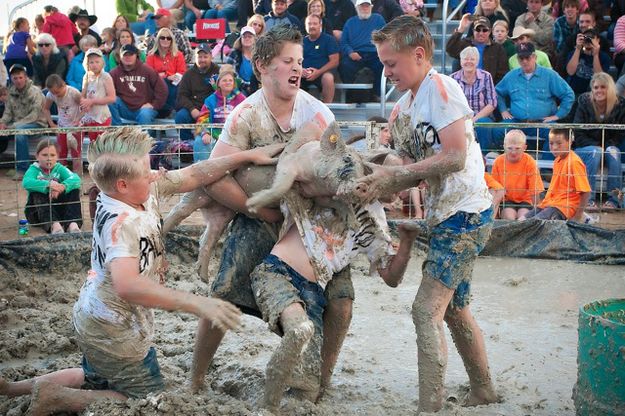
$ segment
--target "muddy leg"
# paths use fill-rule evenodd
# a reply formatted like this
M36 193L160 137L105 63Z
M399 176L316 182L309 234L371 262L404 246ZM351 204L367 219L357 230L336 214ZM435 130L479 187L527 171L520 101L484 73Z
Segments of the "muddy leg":
M191 387L194 392L201 390L204 386L204 380L207 371L213 359L215 353L226 333L213 326L209 320L204 319L200 319L198 323L198 328L194 350L192 365L191 383Z
M0 378L0 396L14 397L24 395L31 394L34 386L36 382L43 381L51 382L63 386L75 388L80 388L84 382L84 371L80 368L72 368L70 369L65 369L29 379L16 382L9 382L2 378Z
M37 381L33 388L33 394L27 415L32 416L38 416L49 415L60 411L78 413L85 409L88 405L97 400L110 399L121 401L126 401L127 397L118 392L110 391L82 390L69 388L47 381Z
M317 400L321 399L325 389L331 385L331 377L341 349L352 319L352 313L353 301L349 298L341 298L339 299L331 299L329 300L324 313L324 320L323 339L321 353L321 390Z
M417 335L418 360L419 396L418 412L436 412L442 408L444 391L444 380L447 363L447 348L443 324L443 320L445 312L453 295L453 291L434 279L424 276L412 307L412 315Z
M449 307L445 315L445 320L450 330L452 337L462 359L470 381L470 391L463 405L472 406L497 402L498 398L491 381L483 335L468 306L461 309Z
M290 305L281 313L280 321L284 334L280 344L273 354L267 365L266 373L265 392L262 406L275 413L278 411L281 399L290 378L301 357L302 352L314 334L314 325L308 318L301 304L295 303Z

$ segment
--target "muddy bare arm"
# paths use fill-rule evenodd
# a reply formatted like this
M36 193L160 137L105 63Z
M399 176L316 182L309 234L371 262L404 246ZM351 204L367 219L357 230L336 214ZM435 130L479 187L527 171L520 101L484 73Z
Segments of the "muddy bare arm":
M179 185L175 192L181 193L191 191L202 185L209 185L217 181L247 163L254 163L259 165L274 164L278 161L273 157L284 149L284 144L276 144L258 148L234 153L202 161L174 173L180 178Z
M383 269L379 268L378 272L386 284L391 287L397 287L402 280L410 257L411 249L415 239L419 233L420 228L414 223L403 223L399 225L398 230L400 240L397 254L392 258L387 267Z
M465 119L459 119L439 131L439 137L441 144L441 152L418 162L402 166L379 166L368 164L372 169L373 173L359 180L355 191L357 195L366 200L372 200L385 193L396 192L412 187L417 186L420 180L456 172L462 170L465 165L467 148L465 123Z
M256 215L251 214L246 207L247 195L234 178L230 176L226 176L216 182L205 188L207 193L215 200L222 205L236 212L240 212L252 217L256 216L268 222L276 222L280 220L281 216L280 212L276 210L263 208L259 209ZM241 149L218 141L211 154L211 159L223 156L235 154L241 152Z
M168 288L154 281L139 276L139 262L137 257L128 257L113 259L110 266L113 287L118 296L130 303L152 308L156 308L171 311L178 311L190 313L210 321L212 325L224 331L238 327L241 313L235 306L227 302L213 298L208 298Z

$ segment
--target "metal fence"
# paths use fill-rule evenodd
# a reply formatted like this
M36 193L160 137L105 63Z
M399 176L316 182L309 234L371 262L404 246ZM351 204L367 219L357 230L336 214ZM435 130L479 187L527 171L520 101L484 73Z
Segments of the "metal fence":
M548 151L543 149L544 133L541 129L562 128L574 130L579 129L601 129L604 138L606 129L623 131L623 143L625 143L625 125L600 125L525 123L506 124L500 123L480 123L475 126L490 129L501 129L502 133L515 128L524 129L528 137L529 153L537 160L545 179L549 174L553 161L546 157ZM4 180L0 195L0 239L7 239L18 235L18 221L23 218L27 194L20 181ZM198 125L155 124L150 126L141 126L142 129L149 130L159 143L169 144L159 153L154 153L152 157L163 159L170 169L179 169L191 163L193 158L193 152L184 150L185 146L179 146L180 129L196 129ZM6 136L18 134L31 134L29 145L32 154L37 142L43 139L54 141L58 133L73 133L83 141L82 161L86 163L89 142L86 133L90 131L104 131L118 127L75 127L73 128L53 128L24 130L10 129L0 131L0 140L6 140ZM610 194L616 194L622 203L623 196L622 189L606 189L607 179L604 158L602 158L596 190L599 211L591 214L592 221L601 227L612 228L624 228L625 218L622 211L622 205L618 210L607 212L601 209L601 204ZM355 134L363 134L367 149L378 149L380 131L386 125L372 122L340 122L344 139ZM410 218L423 215L423 201L428 195L423 188L408 193L408 201L402 203L398 201L393 205L389 205L389 216L397 218ZM82 176L81 195L83 230L90 230L91 222L88 213L89 200L87 194L93 183L86 169ZM10 145L0 162L1 175L15 168L15 161L7 157L14 150L14 145ZM163 205L164 215L175 205L178 199L174 198ZM222 124L202 125L203 129L220 129ZM492 152L485 160L488 170L494 160ZM202 224L202 218L198 215L188 220L192 223ZM504 152L502 148L484 150L500 153ZM51 211L55 205L55 201L46 205ZM416 198L420 201L418 205L413 202ZM43 224L30 224L31 227Z

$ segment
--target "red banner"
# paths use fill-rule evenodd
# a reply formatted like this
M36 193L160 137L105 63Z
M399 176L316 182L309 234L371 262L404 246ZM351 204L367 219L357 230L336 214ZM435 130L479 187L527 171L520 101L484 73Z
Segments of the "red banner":
M203 40L225 39L225 27L226 23L225 19L200 19L196 21L196 39Z

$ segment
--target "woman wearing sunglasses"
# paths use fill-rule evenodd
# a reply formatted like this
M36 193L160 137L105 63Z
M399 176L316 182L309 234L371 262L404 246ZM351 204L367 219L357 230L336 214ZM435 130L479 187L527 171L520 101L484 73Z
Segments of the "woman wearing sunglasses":
M165 82L168 88L168 96L164 112L168 112L174 109L177 92L177 86L186 70L186 65L184 56L178 49L172 31L168 28L164 27L159 30L157 34L154 46L147 56L146 64L156 71Z
M34 41L37 47L37 51L33 57L33 80L34 84L44 90L47 77L52 74L56 74L65 79L68 67L66 55L58 48L54 37L47 33L40 33Z

